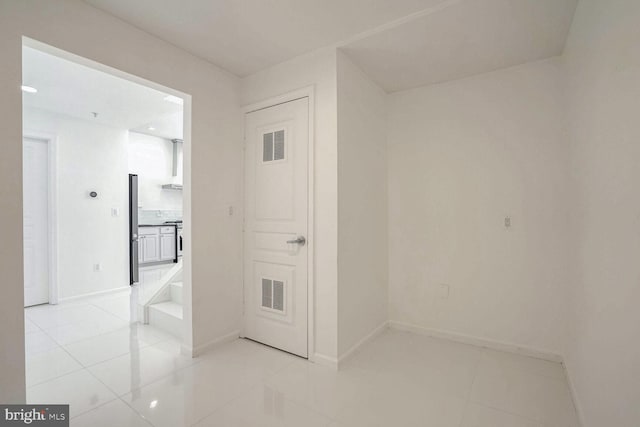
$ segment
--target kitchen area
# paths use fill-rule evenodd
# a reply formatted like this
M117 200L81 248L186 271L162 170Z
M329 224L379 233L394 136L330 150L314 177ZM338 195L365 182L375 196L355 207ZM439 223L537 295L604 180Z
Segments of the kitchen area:
M165 272L181 260L183 251L183 222L182 195L183 141L178 138L169 139L150 134L149 128L156 128L149 124L146 133L131 131L129 137L129 206L130 260L130 284L158 281Z
M177 263L182 254L182 220L171 220L166 221L161 224L140 224L138 229L139 249L138 259L140 264L144 265L159 262L172 262Z
M182 250L186 245L183 239L183 145L184 100L174 94L128 80L33 47L23 46L23 154L22 158L25 336L26 384L36 387L61 375L60 368L76 371L79 362L85 366L108 363L120 357L139 374L141 368L130 364L129 352L139 348L130 344L139 336L144 338L144 345L172 336L179 341L183 338L183 304L189 306L190 300L183 299ZM122 366L113 372L127 374ZM111 372L100 381L115 378ZM59 394L59 387L54 387L54 395Z

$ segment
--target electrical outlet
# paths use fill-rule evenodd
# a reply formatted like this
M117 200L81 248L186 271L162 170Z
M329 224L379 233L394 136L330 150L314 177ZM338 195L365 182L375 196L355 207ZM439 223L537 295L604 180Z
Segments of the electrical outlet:
M94 272L99 272L102 270L102 266L101 263L96 263L98 264L94 264Z
M229 206L228 211L228 215L231 216L234 214L234 210L233 206Z
M508 229L512 226L512 221L511 216L507 215L504 219L504 227Z
M448 299L450 291L450 286L447 284L440 284L438 288L438 297L442 299Z
M116 207L115 207L111 209L111 215L114 217L118 217L120 214L120 209Z

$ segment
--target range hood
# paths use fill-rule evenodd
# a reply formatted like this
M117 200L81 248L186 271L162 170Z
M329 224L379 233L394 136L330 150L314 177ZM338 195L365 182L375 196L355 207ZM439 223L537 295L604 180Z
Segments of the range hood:
M172 176L175 177L178 175L178 144L183 143L183 139L172 139L171 141L173 144L173 151L172 172ZM161 186L163 189L172 190L183 190L183 184L165 184Z
M173 190L181 190L183 189L183 185L181 184L164 184L163 186L162 184L162 189Z

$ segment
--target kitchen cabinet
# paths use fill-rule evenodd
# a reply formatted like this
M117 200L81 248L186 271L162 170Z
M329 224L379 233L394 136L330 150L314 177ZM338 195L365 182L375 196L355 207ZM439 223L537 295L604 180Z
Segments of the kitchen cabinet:
M170 234L160 234L160 256L161 260L174 260L176 256L176 252L175 248L176 242L175 232Z
M139 228L139 263L141 264L165 261L173 261L176 257L176 234L175 227L171 226L148 226Z
M144 227L139 232L140 249L139 254L139 263L144 263L157 262L161 260L160 255L160 238L159 229L155 227Z

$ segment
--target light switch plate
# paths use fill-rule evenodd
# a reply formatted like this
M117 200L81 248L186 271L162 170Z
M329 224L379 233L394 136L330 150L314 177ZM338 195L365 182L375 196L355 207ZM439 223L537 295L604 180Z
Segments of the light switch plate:
M442 299L448 299L450 291L450 286L447 284L440 284L438 288L438 297Z

